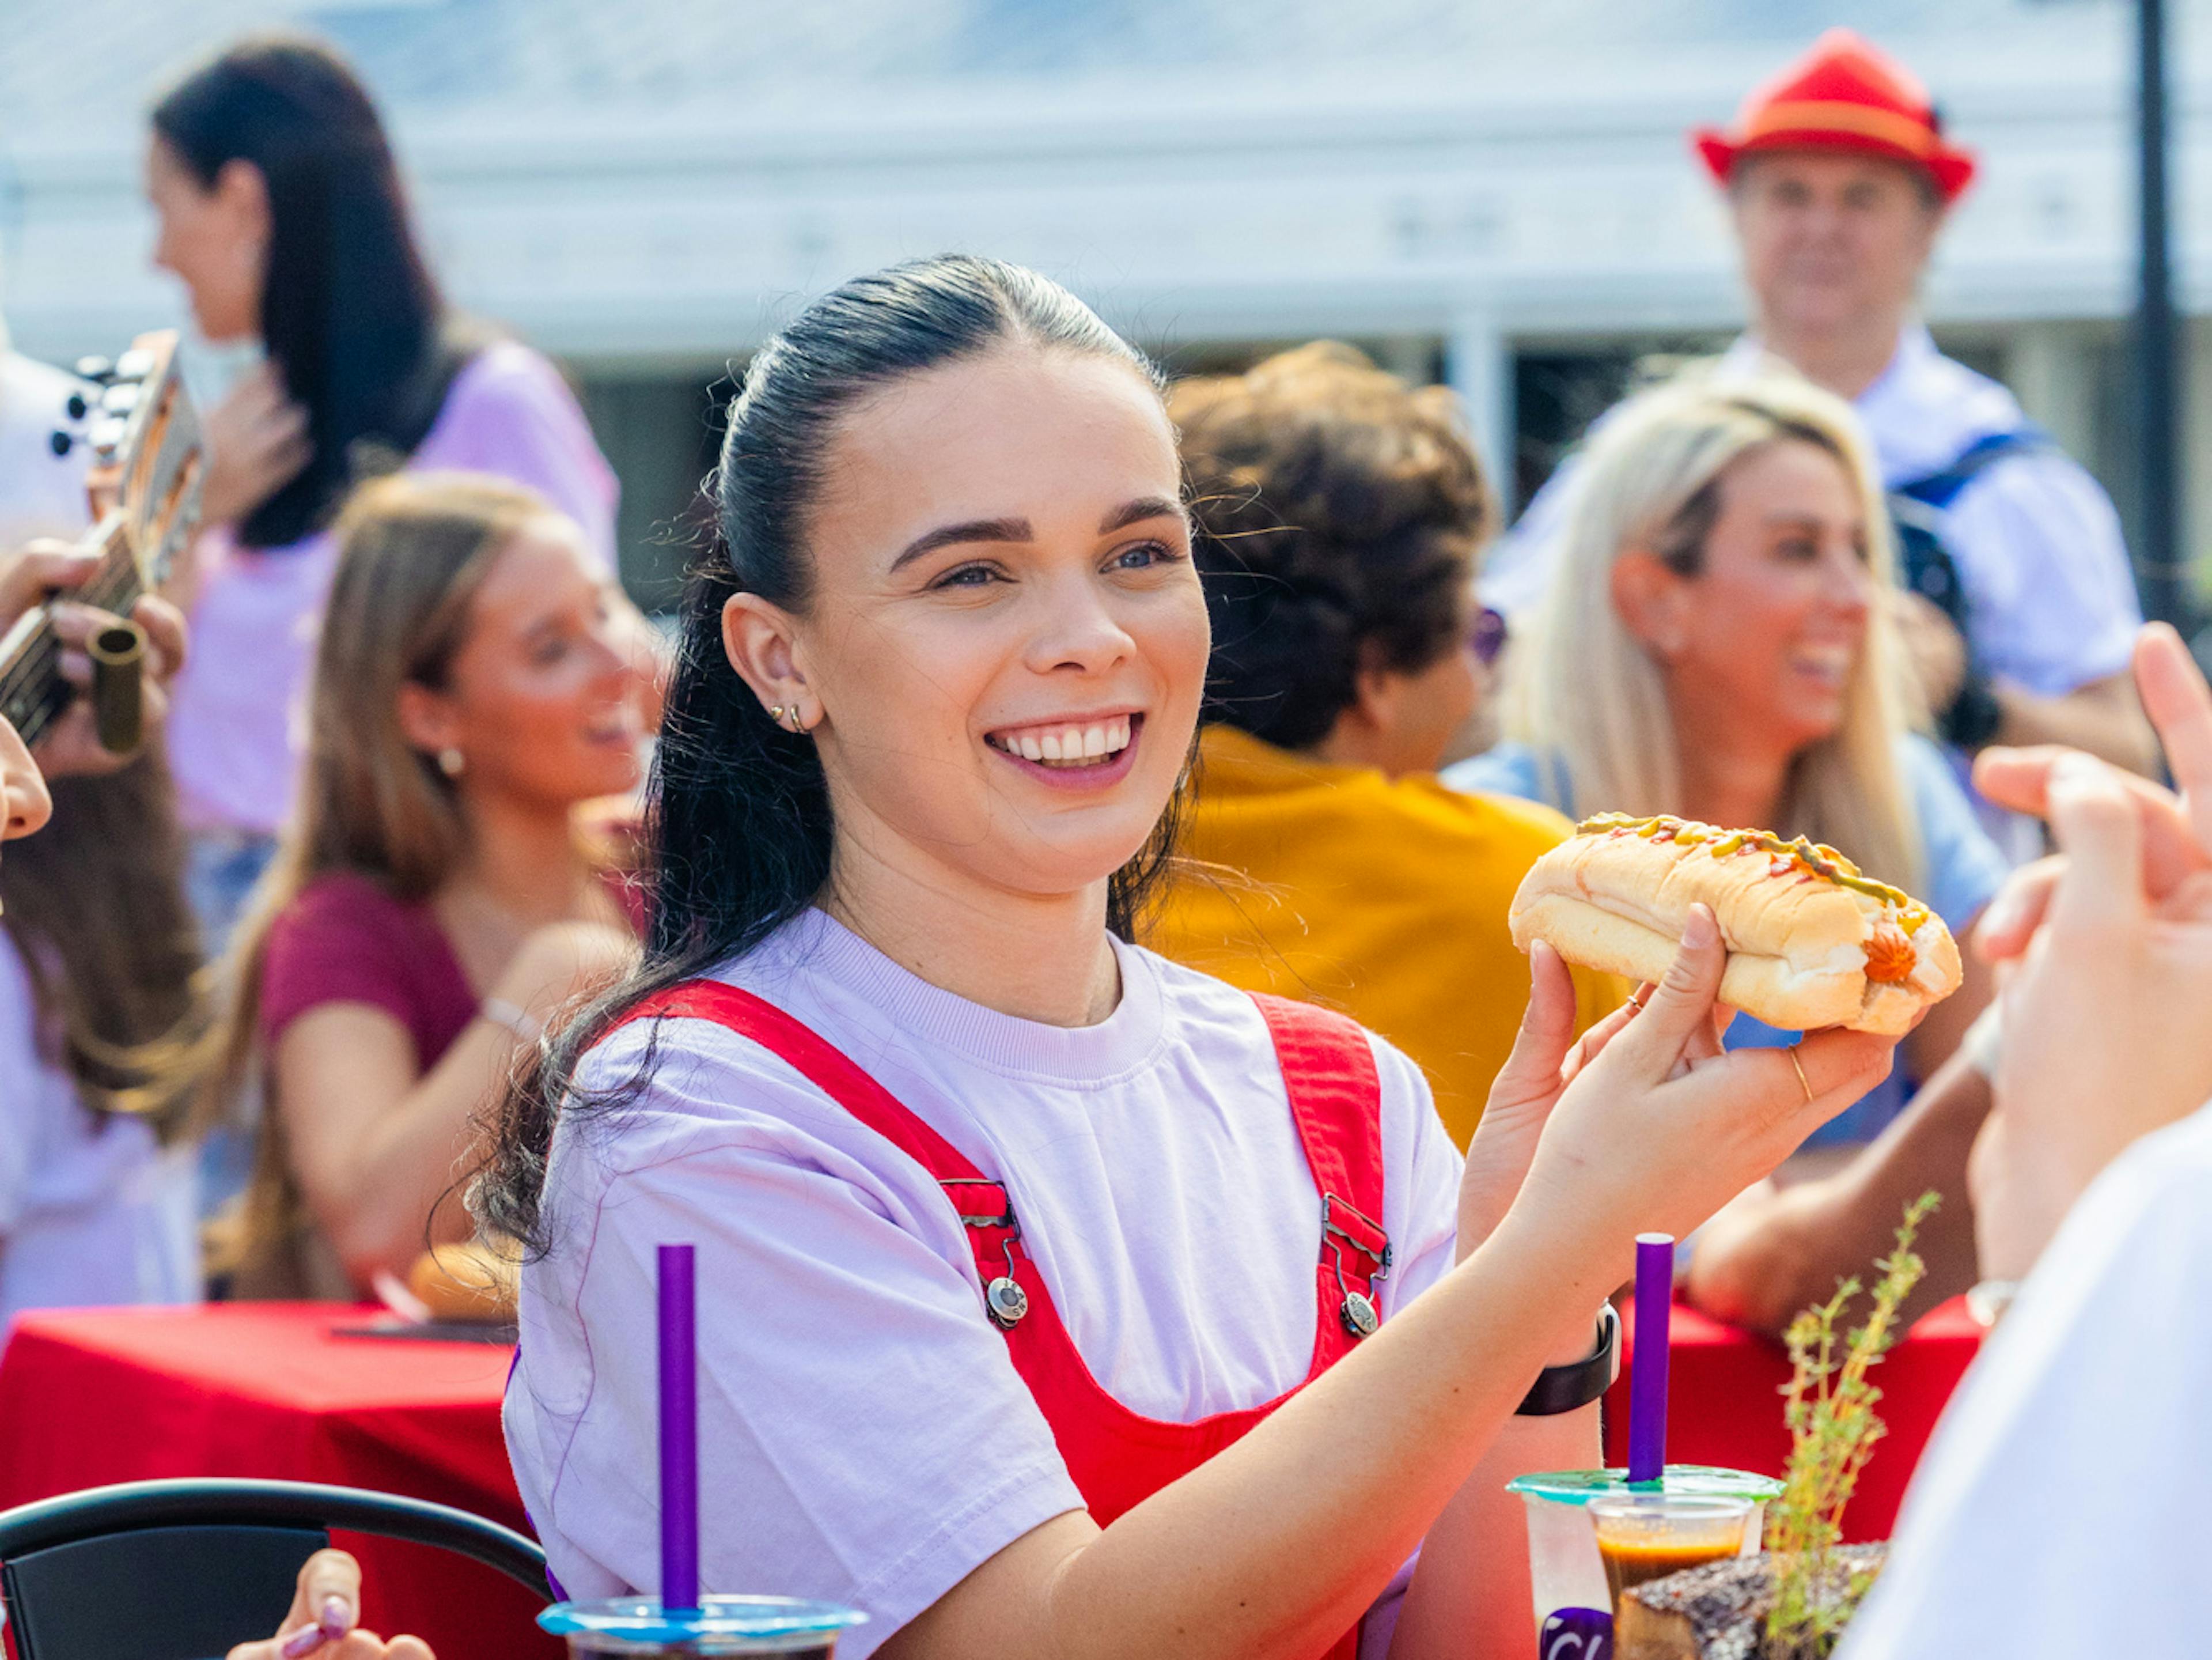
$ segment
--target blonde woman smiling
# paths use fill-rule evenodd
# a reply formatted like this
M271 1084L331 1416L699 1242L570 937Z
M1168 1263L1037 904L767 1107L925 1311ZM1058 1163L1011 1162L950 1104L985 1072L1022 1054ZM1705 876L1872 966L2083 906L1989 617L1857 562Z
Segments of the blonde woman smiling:
M1527 636L1515 642L1503 745L1446 771L1454 786L1541 800L1576 818L1601 812L1668 813L1813 837L1925 898L1956 933L1963 933L2006 877L2004 860L1976 824L1958 780L1936 745L1911 732L1889 612L1893 550L1876 472L1850 406L1794 376L1692 377L1626 404L1594 436L1575 477L1558 567ZM1971 960L1965 988L1936 1010L1905 1044L1905 1073L1929 1078L1990 996L1983 970ZM1820 1146L1866 1142L1898 1115L1911 1091L1907 1077L1896 1074L1813 1138ZM1797 1039L1741 1016L1729 1033L1729 1044L1784 1044Z

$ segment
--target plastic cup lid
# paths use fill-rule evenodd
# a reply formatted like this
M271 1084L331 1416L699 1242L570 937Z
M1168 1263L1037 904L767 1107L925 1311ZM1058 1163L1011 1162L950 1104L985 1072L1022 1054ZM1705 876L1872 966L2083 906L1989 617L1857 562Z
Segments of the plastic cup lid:
M771 1596L708 1596L698 1610L664 1611L657 1597L633 1597L556 1603L539 1613L537 1623L556 1636L580 1633L603 1633L643 1644L678 1644L706 1639L767 1639L830 1634L867 1620L867 1614L834 1604Z
M1630 1485L1625 1468L1528 1474L1506 1483L1508 1491L1565 1504L1585 1505L1590 1499L1607 1493L1662 1491L1670 1494L1744 1498L1761 1502L1779 1496L1784 1486L1778 1479L1717 1467L1668 1464L1660 1483Z

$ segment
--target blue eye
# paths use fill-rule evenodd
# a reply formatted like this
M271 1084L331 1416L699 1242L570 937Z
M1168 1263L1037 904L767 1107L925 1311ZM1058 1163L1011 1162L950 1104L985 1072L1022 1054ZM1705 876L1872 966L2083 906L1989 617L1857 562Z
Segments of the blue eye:
M980 587L999 580L997 573L987 564L975 563L958 567L941 576L930 585L932 588L939 589L955 587Z
M1175 561L1182 556L1161 541L1146 541L1120 550L1112 560L1113 568L1122 569L1140 569Z

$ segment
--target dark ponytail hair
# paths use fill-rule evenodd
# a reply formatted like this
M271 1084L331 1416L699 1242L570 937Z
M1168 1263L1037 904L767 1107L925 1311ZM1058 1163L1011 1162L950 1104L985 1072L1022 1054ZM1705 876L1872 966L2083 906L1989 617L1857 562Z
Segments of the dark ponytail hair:
M650 795L647 939L639 970L572 1019L508 1091L490 1128L491 1152L472 1185L471 1204L481 1225L541 1254L551 1243L538 1204L556 1114L604 1110L632 1095L638 1082L589 1098L569 1089L575 1062L629 1007L751 948L814 903L829 880L834 829L828 791L813 739L778 727L729 664L722 647L721 613L732 595L746 591L801 615L810 603L812 575L805 531L838 428L857 403L900 380L1016 343L1116 358L1159 387L1155 368L1064 288L1033 272L991 259L943 255L854 279L811 304L754 357L731 409L719 465L710 482L715 512L715 542L687 578L676 668L664 715ZM1108 925L1126 939L1168 858L1175 830L1172 805L1145 848L1111 879Z
M301 470L246 515L238 535L247 547L283 546L325 527L359 475L387 470L413 453L434 421L452 379L486 331L448 316L413 232L395 160L373 100L348 64L328 46L307 38L272 33L242 40L179 80L152 108L151 128L204 189L211 189L226 163L244 160L261 172L268 194L271 230L264 268L258 333L291 398L307 410L312 454Z

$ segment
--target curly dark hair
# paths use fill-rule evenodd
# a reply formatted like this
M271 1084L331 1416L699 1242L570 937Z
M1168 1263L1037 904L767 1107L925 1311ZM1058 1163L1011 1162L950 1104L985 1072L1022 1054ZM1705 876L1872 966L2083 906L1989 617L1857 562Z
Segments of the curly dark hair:
M1353 702L1363 667L1418 672L1456 648L1466 627L1475 555L1494 525L1492 498L1448 388L1410 386L1348 345L1321 341L1272 356L1243 375L1187 380L1171 390L1169 410L1179 429L1214 636L1204 714L1282 747L1302 750L1320 742Z

